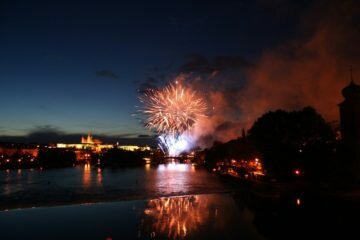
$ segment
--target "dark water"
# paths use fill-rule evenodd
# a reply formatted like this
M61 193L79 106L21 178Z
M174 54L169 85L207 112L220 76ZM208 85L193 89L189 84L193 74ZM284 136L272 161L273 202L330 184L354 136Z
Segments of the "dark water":
M94 168L88 165L74 168L50 170L29 170L1 172L1 186L0 239L176 239L180 238L191 239L352 239L359 239L358 227L360 226L358 197L347 199L303 192L295 192L279 198L261 196L242 184L225 183L216 176L190 165L180 164L169 164L151 168L119 170Z
M53 169L45 170L33 169L0 171L1 190L0 195L0 210L16 208L74 203L84 203L101 201L133 199L143 199L162 196L169 196L190 194L227 192L232 189L221 183L215 175L211 175L205 169L197 169L194 165L188 164L183 164L174 163L170 164L164 164L153 167L147 165L143 168L122 169L100 168L88 165L78 166L73 168Z
M146 201L137 200L112 203L104 203L81 205L75 205L45 208L17 210L0 213L0 227L2 239L120 239L173 239L180 238L203 239L263 239L251 222L255 216L249 211L240 211L231 197L225 194L217 195L201 195L159 198Z

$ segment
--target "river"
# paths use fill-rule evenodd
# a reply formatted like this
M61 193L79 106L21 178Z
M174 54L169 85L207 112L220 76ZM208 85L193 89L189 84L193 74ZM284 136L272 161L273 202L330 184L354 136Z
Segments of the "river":
M240 185L226 183L216 175L190 164L169 163L155 166L147 165L143 168L118 169L100 168L86 164L71 168L49 169L29 169L0 171L1 186L0 203L0 227L1 239L172 239L182 238L191 239L298 239L339 235L343 238L354 233L359 221L350 219L358 216L358 208L339 202L314 199L303 194L300 198L288 198L284 200L261 198L252 195Z
M172 196L196 194L228 192L232 189L221 183L218 179L216 175L208 173L207 171L190 164L170 163L153 166L147 165L143 168L114 169L112 168L101 168L87 164L70 168L48 169L44 170L36 169L24 169L0 171L0 176L2 188L0 195L0 210L28 207L54 205L73 203L85 203L114 200L145 199L164 196Z

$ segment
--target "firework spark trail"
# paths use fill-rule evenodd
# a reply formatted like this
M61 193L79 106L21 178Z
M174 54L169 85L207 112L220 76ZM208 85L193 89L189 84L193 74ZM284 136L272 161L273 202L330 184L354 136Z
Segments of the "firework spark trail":
M176 136L169 134L163 134L159 136L159 146L162 151L166 153L170 156L177 156L179 155L186 150L188 150L193 146L194 142L192 138L189 134L184 133L180 135L176 137Z
M204 116L207 109L207 107L203 99L198 96L196 92L189 88L184 87L180 83L176 82L160 90L148 90L144 95L139 97L139 98L143 105L142 111L147 117L145 120L145 126L151 130L155 131L161 135L159 138L160 142L160 148L171 156L175 156L188 149L191 144L189 133L199 117Z
M159 133L178 135L190 129L195 123L199 116L203 116L206 109L206 105L202 99L197 96L196 92L184 87L180 84L171 84L162 90L150 90L139 98L144 106L143 112L149 116L145 121L145 126L152 130L155 130Z

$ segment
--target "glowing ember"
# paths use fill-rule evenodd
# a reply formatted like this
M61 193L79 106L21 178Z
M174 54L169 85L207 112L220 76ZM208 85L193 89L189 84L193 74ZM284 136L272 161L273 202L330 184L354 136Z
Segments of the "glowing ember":
M148 116L145 120L145 127L155 131L160 134L160 148L171 156L177 156L182 152L190 149L192 143L188 135L189 131L193 128L199 117L204 116L207 108L205 103L202 98L199 97L196 92L189 88L183 86L176 81L175 84L171 84L163 89L157 90L149 89L144 95L139 97L139 98L143 105L142 113Z

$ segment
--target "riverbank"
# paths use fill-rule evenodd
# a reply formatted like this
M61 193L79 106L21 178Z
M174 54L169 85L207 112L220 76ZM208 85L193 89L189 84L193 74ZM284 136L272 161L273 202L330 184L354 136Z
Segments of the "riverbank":
M247 191L248 193L263 199L267 199L271 201L279 201L286 199L290 200L299 205L303 204L302 199L306 197L313 202L331 202L335 202L343 204L350 204L355 206L360 204L360 189L356 188L349 188L346 186L340 187L342 186L331 187L327 185L302 181L276 182L265 181L249 178L244 178L235 176L228 174L218 174L218 175L223 182L236 188Z

